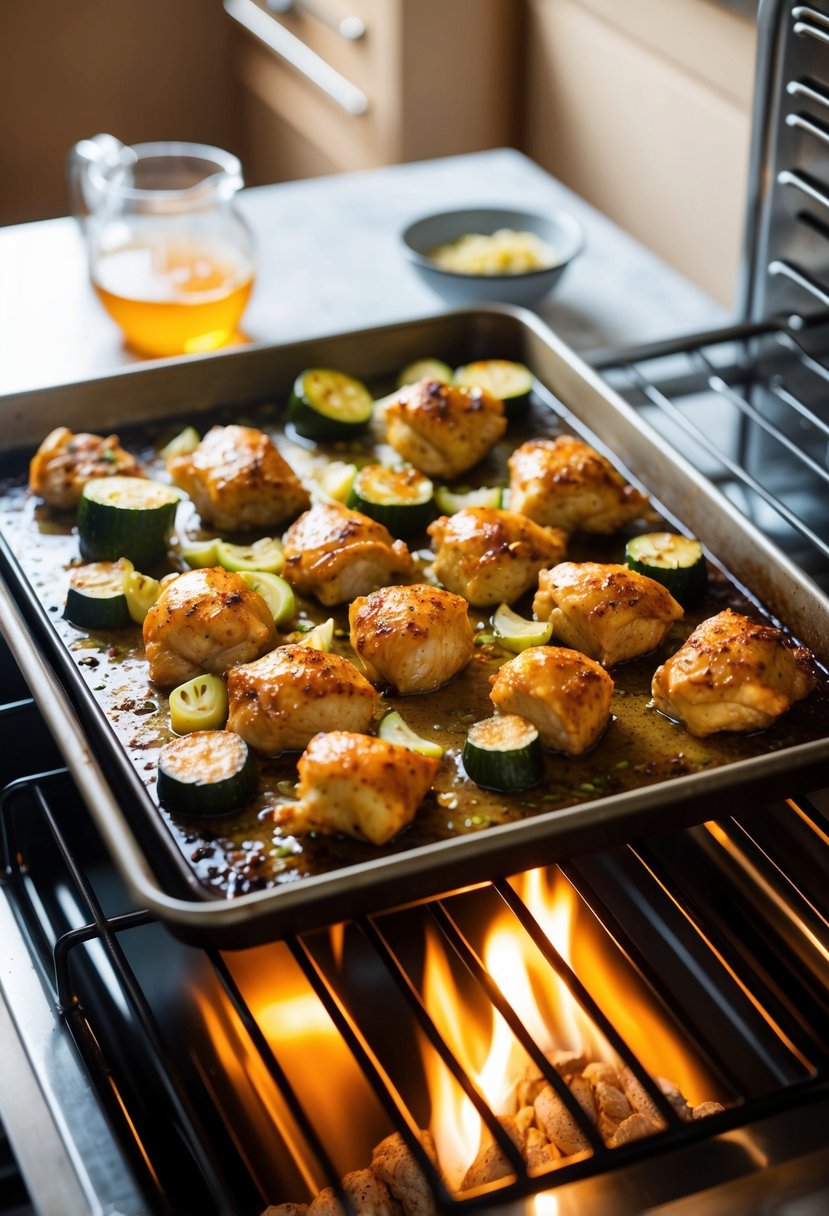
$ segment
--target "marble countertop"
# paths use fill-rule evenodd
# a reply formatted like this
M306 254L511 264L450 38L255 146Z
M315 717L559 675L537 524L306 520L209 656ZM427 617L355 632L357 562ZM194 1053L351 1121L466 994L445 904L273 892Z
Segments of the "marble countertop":
M410 220L428 212L464 205L515 205L534 210L563 206L581 223L586 235L585 249L537 311L577 351L634 344L720 324L727 318L718 305L523 155L509 148L247 190L239 198L256 238L258 278L243 325L246 336L254 341L288 341L438 313L446 307L416 276L400 254L399 233ZM123 347L118 329L101 308L88 281L83 243L75 220L66 218L0 229L0 395L70 382L141 361Z

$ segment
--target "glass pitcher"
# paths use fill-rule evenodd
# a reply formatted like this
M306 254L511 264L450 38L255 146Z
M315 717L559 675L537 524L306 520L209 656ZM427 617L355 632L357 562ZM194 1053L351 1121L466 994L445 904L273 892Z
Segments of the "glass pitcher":
M86 237L92 285L104 306L123 331L129 347L144 355L165 356L213 349L231 340L248 300L255 277L251 236L233 201L243 182L239 159L211 146L174 142L149 143L128 147L110 135L99 135L76 144L69 155L68 170L73 209Z

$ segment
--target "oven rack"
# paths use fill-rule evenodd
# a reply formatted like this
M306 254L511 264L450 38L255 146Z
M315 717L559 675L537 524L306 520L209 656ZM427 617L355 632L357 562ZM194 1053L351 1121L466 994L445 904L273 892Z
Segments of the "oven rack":
M671 1024L677 1027L731 1099L724 1113L682 1124L646 1070L583 983L549 941L510 883L500 881L361 919L347 925L348 948L359 966L347 974L333 966L328 931L318 930L290 938L284 945L339 1034L393 1131L399 1133L424 1171L442 1212L480 1210L579 1180L611 1178L616 1170L652 1161L676 1149L711 1142L724 1154L744 1154L727 1136L768 1116L828 1097L829 1059L820 1031L829 1016L827 990L811 942L828 942L827 862L813 843L827 838L829 820L804 797L757 814L569 863L559 868ZM137 934L148 933L181 950L184 962L207 967L286 1107L293 1139L314 1162L313 1177L351 1211L339 1177L349 1167L333 1160L301 1098L248 1003L232 955L180 946L146 912L124 907L125 892L96 891L95 869L77 858L78 834L88 840L84 810L65 769L12 781L0 797L3 859L7 881L54 1003L66 1022L157 1211L251 1212L295 1196L266 1194L254 1182L228 1119L210 1101L209 1062L193 1072L192 1061L170 1049L167 1029L145 993L125 945ZM630 1066L668 1124L658 1135L610 1151L484 967L468 929L496 906L512 915L621 1059ZM416 980L399 947L413 926L429 925L481 999L498 1010L590 1140L590 1152L534 1177L426 1009ZM459 1197L448 1192L417 1139L418 1120L387 1050L377 1043L369 1011L377 995L354 992L354 976L379 973L387 1000L406 1012L460 1085L514 1169L514 1177ZM50 850L61 872L59 905L46 909L31 880ZM159 1097L164 1105L164 1137L176 1146L169 1170L155 1156L148 1172L146 1142L159 1132ZM109 1007L102 1011L87 965L90 950L107 978ZM111 1059L122 1031L133 1036L123 1059ZM794 875L790 864L805 853L804 875ZM737 1172L751 1169L749 1153ZM717 902L717 884L728 897Z

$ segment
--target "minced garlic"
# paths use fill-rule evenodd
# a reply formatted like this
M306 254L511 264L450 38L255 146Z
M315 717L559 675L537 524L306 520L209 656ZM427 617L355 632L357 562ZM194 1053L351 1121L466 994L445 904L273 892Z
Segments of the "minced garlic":
M465 274L492 275L507 275L547 268L556 262L556 252L550 245L533 232L511 230L505 228L488 235L473 233L463 235L455 240L435 248L428 256L441 269Z

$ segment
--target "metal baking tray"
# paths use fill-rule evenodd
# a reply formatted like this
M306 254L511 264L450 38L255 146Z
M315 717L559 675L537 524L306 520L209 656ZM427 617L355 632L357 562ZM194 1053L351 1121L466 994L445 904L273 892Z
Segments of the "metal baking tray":
M671 831L799 788L808 788L827 776L829 738L823 737L620 793L591 796L591 800L471 834L377 856L326 873L226 899L207 889L190 867L46 612L5 541L0 537L0 626L112 855L137 900L168 923L184 940L226 948L245 947L316 924L323 924L630 839L644 833ZM65 386L0 399L0 419L5 447L20 453L20 467L48 431L56 425L98 431L182 417L197 421L201 412L233 407L235 416L250 404L285 397L300 367L341 366L368 380L381 381L426 351L453 364L494 356L522 361L534 371L542 400L558 413L565 428L583 435L647 490L662 513L700 538L711 556L776 620L812 650L824 667L829 661L829 600L727 500L656 434L534 315L519 309L491 306L287 345L257 345L201 357L171 360Z

